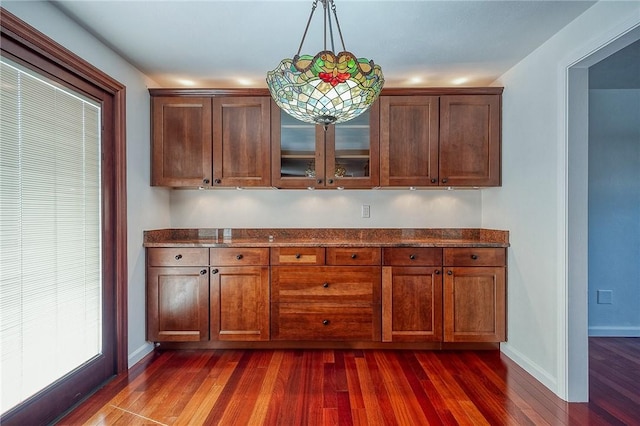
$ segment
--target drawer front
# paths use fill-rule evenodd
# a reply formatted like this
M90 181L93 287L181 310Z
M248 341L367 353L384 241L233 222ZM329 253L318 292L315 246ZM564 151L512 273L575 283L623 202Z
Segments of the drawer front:
M353 303L369 305L380 303L381 267L272 267L272 277L271 300L275 303L307 303L320 302L353 304Z
M379 331L375 333L375 321L372 307L358 306L340 306L320 304L290 304L272 304L272 340L321 340L338 341L347 340L380 341Z
M276 247L271 249L271 265L325 265L325 249L318 247Z
M258 266L269 265L269 248L210 248L210 264L213 266Z
M147 248L148 266L209 266L209 248Z
M385 266L442 266L442 248L406 247L395 247L393 248L383 248L383 262Z
M444 248L444 266L506 266L506 249L502 248Z
M326 261L327 265L344 265L348 266L353 265L381 265L381 248L368 247L340 248L331 247L326 249Z

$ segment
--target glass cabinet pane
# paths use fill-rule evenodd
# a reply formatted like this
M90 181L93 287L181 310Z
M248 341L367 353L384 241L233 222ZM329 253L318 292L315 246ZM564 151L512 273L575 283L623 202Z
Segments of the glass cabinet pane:
M281 164L281 177L311 177L315 176L315 154L316 126L311 124L300 121L283 112L281 114L281 138L280 142Z
M369 111L345 123L335 125L335 177L366 177L370 176L370 116Z

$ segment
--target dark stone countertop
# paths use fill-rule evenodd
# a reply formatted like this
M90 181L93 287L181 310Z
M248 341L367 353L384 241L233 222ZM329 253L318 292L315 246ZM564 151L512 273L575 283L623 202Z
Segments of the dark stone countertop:
M199 229L163 229L144 231L144 247L300 247L468 247L509 247L509 231L475 228L314 228L256 228L252 229L236 228L231 229L231 238L228 237L228 231L220 228L203 228Z

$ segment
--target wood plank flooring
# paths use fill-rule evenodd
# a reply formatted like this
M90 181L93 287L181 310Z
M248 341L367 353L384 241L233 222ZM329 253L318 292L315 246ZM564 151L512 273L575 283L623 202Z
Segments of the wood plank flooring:
M243 350L157 351L100 390L57 424L64 425L425 425L640 425L640 338L590 338L590 403L565 403L509 359L496 351L301 350Z

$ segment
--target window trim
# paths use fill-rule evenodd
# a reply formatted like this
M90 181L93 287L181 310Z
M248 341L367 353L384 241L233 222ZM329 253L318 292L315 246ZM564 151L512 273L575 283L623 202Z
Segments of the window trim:
M104 264L103 267L110 269L114 284L114 303L115 311L112 315L115 322L115 372L118 374L126 371L128 367L127 281L128 273L127 259L126 150L126 87L120 83L26 23L0 6L0 30L2 54L33 69L37 70L67 86L71 85L66 81L73 81L76 89L85 92L95 91L97 88L110 95L112 102L106 102L103 106L104 113L111 115L114 124L113 130L105 127L102 139L111 139L114 150L112 159L104 159L103 167L112 170L111 174L103 175L105 189L105 201L104 214L114 216L102 225L113 224L113 229L108 229L114 245L107 248L112 251L113 264Z

